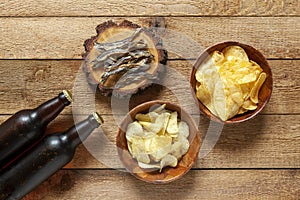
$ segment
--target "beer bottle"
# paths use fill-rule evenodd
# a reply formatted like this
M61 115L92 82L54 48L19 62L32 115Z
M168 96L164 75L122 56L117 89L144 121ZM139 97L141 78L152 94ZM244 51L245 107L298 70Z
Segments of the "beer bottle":
M101 116L96 113L93 113L86 119L62 133L49 134L24 154L13 162L0 173L0 200L15 200L20 199L53 174L58 170L71 161L74 155L76 147L89 136L91 132L101 124L103 123Z
M12 116L10 118L0 125L0 170L8 163L38 140L44 135L47 125L68 105L72 102L71 92L64 90L58 96L42 104L34 109L21 110Z

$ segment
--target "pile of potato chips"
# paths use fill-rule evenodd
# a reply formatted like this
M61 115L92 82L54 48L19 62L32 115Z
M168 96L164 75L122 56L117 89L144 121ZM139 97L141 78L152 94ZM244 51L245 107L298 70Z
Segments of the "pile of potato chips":
M169 111L170 110L165 109L165 103L154 110L146 114L142 114L140 113L135 116L136 120L128 125L126 133L126 136L128 148L133 157L138 161L138 165L142 168L152 168L161 170L167 166L176 167L179 159L188 151L190 145L188 140L189 132L189 127L187 123L178 119L178 113Z
M197 97L214 115L218 116L221 120L225 121L239 114L242 114L249 110L255 110L257 107L259 91L266 78L266 74L257 63L249 59L244 49L239 46L227 46L222 52L214 51L210 56L197 70L195 76L197 81L196 92Z

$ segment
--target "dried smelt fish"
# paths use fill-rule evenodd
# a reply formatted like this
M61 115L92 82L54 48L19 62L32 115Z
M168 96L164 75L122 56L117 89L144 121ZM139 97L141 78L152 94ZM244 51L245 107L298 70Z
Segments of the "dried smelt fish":
M112 75L122 73L120 72L124 72L128 70L126 67L120 67L122 68L117 68L116 70L108 72L105 72L101 77L101 83L102 83L104 84L108 78Z
M137 49L145 49L147 48L147 44L142 38L140 41L136 42L130 42L128 46L128 50L131 51L133 51Z
M121 98L128 96L128 93L133 94L150 86L154 82L147 79L147 75L135 79L133 78L136 73L142 72L152 74L159 79L159 74L164 72L165 65L167 61L167 51L163 49L162 40L156 33L150 30L151 28L144 27L126 20L119 23L116 23L111 20L99 24L96 28L97 34L90 37L86 40L84 42L85 51L83 55L85 64L83 69L87 79L88 83L98 88L100 93L105 96L113 95ZM116 83L123 77L125 77L122 81L129 83L129 85L125 85L120 89L115 88ZM141 80L130 85L130 81L136 81L137 79ZM152 78L150 74L148 78Z
M129 84L146 79L152 80L156 78L156 77L145 72L151 67L151 63L154 57L150 52L147 45L146 40L142 39L135 41L136 38L142 30L142 28L138 28L131 36L120 41L115 42L111 43L99 43L95 42L95 47L100 53L92 63L94 63L93 68L103 67L104 71L101 77L100 82L104 85L111 75L120 75L119 79L115 85L108 89L121 88Z
M96 59L91 62L94 63L102 63L110 57L115 58L116 60L116 58L124 56L126 54L128 54L128 50L126 49L111 49L109 50L104 52L98 55Z
M111 49L107 51L100 53L95 60L92 61L92 63L95 63L93 67L94 68L101 67L103 64L103 62L105 67L107 63L106 64L107 59L113 60L117 60L122 57L126 56L128 54L134 57L137 57L137 54L141 54L141 53L147 56L147 55L149 56L150 52L148 51L138 52L147 48L147 44L145 44L141 45L141 42L145 42L141 40L138 42L132 42L132 45L127 47L124 49ZM138 48L141 47L143 48Z
M142 28L137 28L135 32L129 37L119 41L111 43L101 43L95 42L94 45L95 49L102 51L107 51L111 49L122 48L124 48L124 45L128 45L128 42L130 42L134 40L139 34L144 29Z
M106 71L110 71L113 70L123 64L125 64L133 58L130 56L124 56L126 57L121 57L120 59L115 62L110 64L111 65L106 66L106 64L104 67Z
M144 59L138 63L126 64L121 67L115 69L104 73L103 74L101 77L101 83L105 83L105 82L109 77L109 76L123 72L127 72L127 74L132 74L134 73L148 70L150 68L150 64L146 64L149 63L148 58L146 59Z
M151 59L147 59L151 57L152 59L152 56L149 51L142 50L144 51L130 52L129 51L129 55L122 57L115 62L110 63L106 63L109 65L104 65L105 72L106 71L110 71L115 69L116 68L122 66L120 65L128 64L132 63L134 65L140 61L141 59L145 58L148 63L151 62Z
M156 80L157 78L157 77L151 74L144 72L140 72L138 73L126 73L126 75L122 76L117 82L114 87L114 88L119 89L128 85L135 82L140 81L146 78L146 79L151 80Z
M110 57L104 62L104 69L108 68L109 66L114 65L117 61L117 60ZM100 66L100 64L99 62L97 66ZM95 64L94 66L96 66Z
M150 52L145 50L140 50L138 51L137 49L136 51L130 52L129 51L129 55L133 57L134 58L149 57L151 57L152 56Z

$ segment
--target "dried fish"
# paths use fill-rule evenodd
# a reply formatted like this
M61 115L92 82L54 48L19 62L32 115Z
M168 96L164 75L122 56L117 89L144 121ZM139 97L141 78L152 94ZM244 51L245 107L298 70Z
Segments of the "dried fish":
M128 48L129 51L133 51L139 49L146 49L148 45L147 44L142 38L141 40L137 42L133 42L129 43Z
M104 62L104 68L107 72L107 69L109 66L114 65L117 61L117 60L110 57ZM97 66L97 67L101 65L100 64L98 65ZM95 64L94 66L96 66Z
M141 72L137 73L127 73L120 78L115 85L114 88L119 89L126 86L127 85L132 84L132 83L140 81L144 79L152 80L156 80L157 78L157 77L151 74L144 72Z
M109 50L104 52L98 55L96 59L91 62L94 63L104 63L106 59L107 60L110 57L114 59L116 59L116 58L124 56L126 54L128 54L128 50L124 49L111 49Z
M134 58L149 57L151 57L151 53L147 50L148 51L144 50L135 50L137 51L129 52L129 55L133 57Z
M134 40L139 34L144 29L142 28L137 28L135 32L129 37L119 41L111 43L98 43L97 40L94 44L95 49L99 50L100 51L107 51L113 49L120 48L124 48L125 45L128 45L128 43Z
M108 78L112 75L121 73L122 72L126 71L129 69L126 67L122 67L115 69L115 70L103 73L103 75L101 77L101 83L102 83L104 84Z
M123 72L127 72L127 70L129 74L136 73L136 72L145 71L149 69L150 68L150 64L146 64L147 61L144 61L147 59L145 59L140 62L141 63L137 63L125 64L121 66L123 67L116 68L112 70L105 72L101 77L101 82L104 83L109 77L109 76Z
M145 56L147 57L151 55L149 51L144 49L146 46L147 48L147 44L144 44L142 49L139 49L137 45L140 42L131 42L133 43L129 48L123 49L111 49L102 53L98 55L96 59L91 62L95 63L92 68L102 67L100 66L106 66L110 63L113 64L111 61L105 62L109 59L113 61L117 60L127 55L128 54L135 58L137 58L141 56Z
M129 84L146 79L152 80L156 78L155 76L147 73L146 71L151 67L151 63L154 57L149 51L147 42L143 39L135 41L136 38L142 30L142 28L138 28L131 36L122 40L116 42L110 43L101 43L95 42L94 47L101 53L91 62L93 63L92 67L94 68L103 67L104 71L101 76L101 80L100 81L103 86L110 76L118 74L120 78L113 87L108 89L121 88Z
M106 71L110 71L118 67L123 64L125 64L133 58L130 56L124 56L126 57L122 57L115 62L108 66L104 66L104 67Z

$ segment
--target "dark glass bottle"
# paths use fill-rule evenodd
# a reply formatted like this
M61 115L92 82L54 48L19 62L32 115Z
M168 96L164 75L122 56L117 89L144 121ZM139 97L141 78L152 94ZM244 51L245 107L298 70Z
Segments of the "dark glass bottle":
M58 96L42 104L34 109L21 110L12 116L10 118L0 125L0 170L12 160L17 156L24 151L41 138L44 134L47 126L65 107L71 103L72 99L70 92L64 89Z
M12 163L0 173L0 200L15 200L20 199L53 174L58 170L71 161L74 155L76 147L89 136L91 132L101 124L104 122L98 113L94 113L83 121L75 125L65 132L61 133L50 134L46 136L38 143L23 155Z

